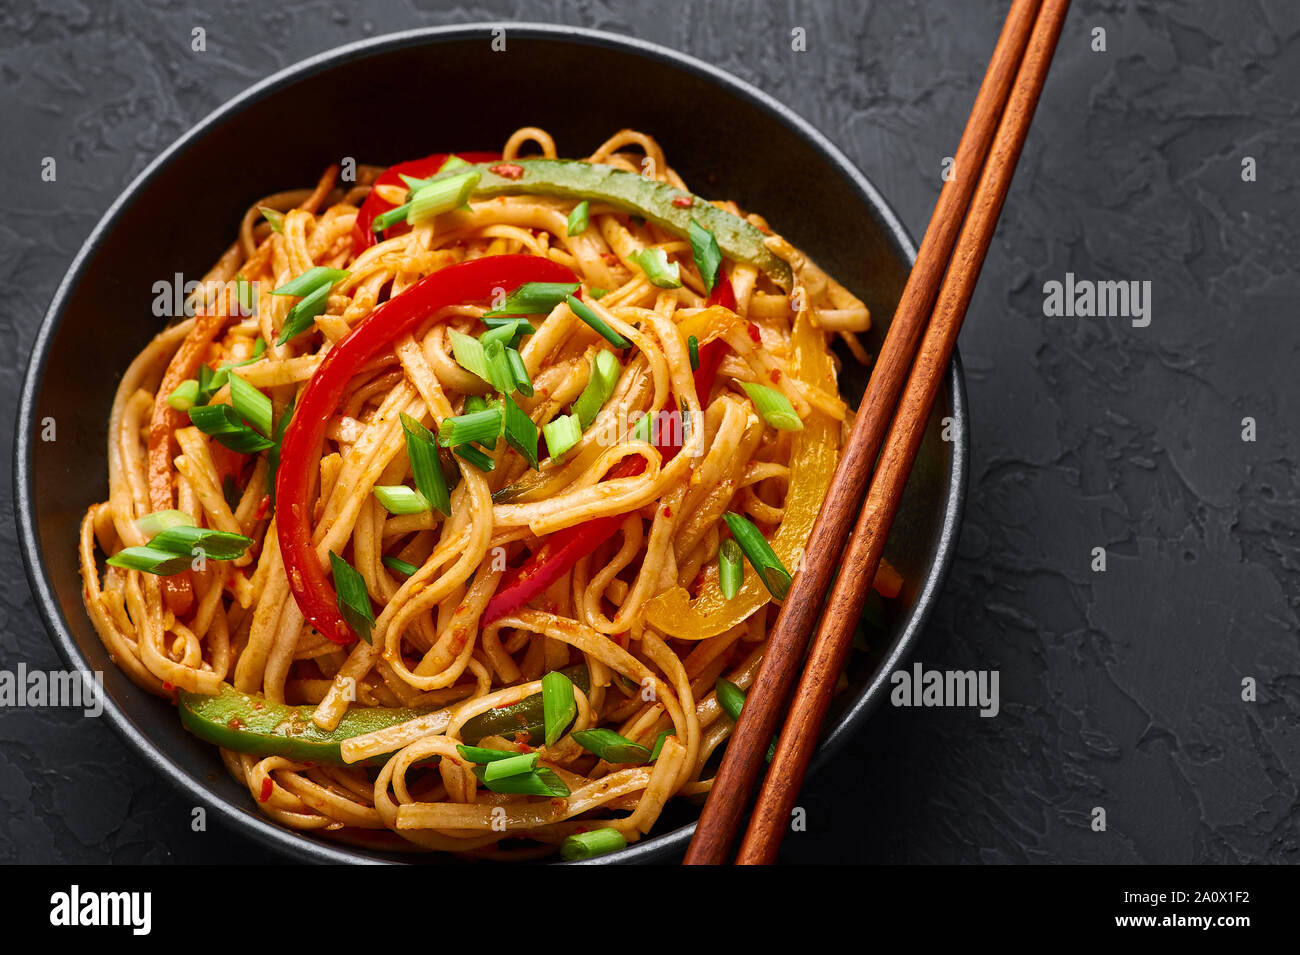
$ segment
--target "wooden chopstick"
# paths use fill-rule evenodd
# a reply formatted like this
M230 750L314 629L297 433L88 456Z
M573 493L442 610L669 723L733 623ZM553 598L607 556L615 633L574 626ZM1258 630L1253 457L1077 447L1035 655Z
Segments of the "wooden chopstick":
M802 657L828 583L837 568L850 521L891 419L895 422L825 614L737 861L759 865L773 860L809 762L868 587L871 583L934 398L940 385L1045 77L1069 0L1014 0L954 159L954 175L941 194L862 402L850 439L805 551L805 556L769 639L760 671L729 743L684 862L688 864L724 863ZM893 414L905 378L908 386L896 418ZM926 323L937 296L934 321ZM992 158L985 162L996 129ZM921 355L912 368L922 334ZM948 268L955 243L958 253Z

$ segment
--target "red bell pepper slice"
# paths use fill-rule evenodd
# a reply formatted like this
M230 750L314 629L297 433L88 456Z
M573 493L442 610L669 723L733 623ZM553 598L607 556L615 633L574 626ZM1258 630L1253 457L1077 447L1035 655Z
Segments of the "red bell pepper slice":
M627 515L620 514L602 517L555 532L521 565L508 573L484 611L481 624L486 625L513 612L538 596L571 569L582 556L592 552L616 533ZM699 361L694 377L696 390L702 402L707 400L727 347L723 340L716 339L699 347ZM730 280L721 274L708 300L708 305L720 305L735 311L736 301ZM681 444L676 435L658 433L660 429L652 427L652 442L660 449L664 462L670 461L680 450ZM624 459L609 472L608 478L620 478L640 474L645 468L644 458L638 457Z
M382 198L375 187L389 185L404 186L402 175L420 179L431 177L439 171L452 154L438 153L422 158L399 163L390 167L374 180L371 191L361 205L353 228L353 256L360 255L363 251L376 243L376 235L373 229L374 219L397 206ZM500 153L471 151L453 154L469 163L474 164L494 161L501 158ZM400 227L394 226L389 232L393 232Z
M312 493L317 483L318 462L326 428L337 408L349 381L376 354L436 311L449 305L490 300L497 287L510 291L527 282L571 282L576 279L570 269L537 255L517 254L484 257L442 269L418 281L404 292L379 306L327 354L302 393L285 434L276 481L277 526L280 551L294 598L307 620L326 637L338 644L349 644L356 638L337 608L337 596L318 559L311 538Z

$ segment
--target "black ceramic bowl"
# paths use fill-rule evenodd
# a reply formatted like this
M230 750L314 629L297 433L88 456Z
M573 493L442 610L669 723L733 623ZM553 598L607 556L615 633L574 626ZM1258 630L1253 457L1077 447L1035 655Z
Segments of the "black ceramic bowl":
M249 201L272 191L314 183L321 169L345 156L380 165L441 150L497 148L516 126L539 124L555 136L562 155L584 155L619 128L633 127L656 137L685 181L707 197L727 197L765 216L778 230L867 302L876 318L871 345L877 349L909 271L914 248L897 219L865 177L825 137L771 98L725 73L681 54L620 36L562 27L508 25L506 53L491 51L491 24L419 30L368 40L317 56L261 82L204 119L149 166L114 203L83 246L54 298L36 339L19 410L15 458L17 523L33 591L54 641L68 664L104 672L107 717L132 747L190 797L251 837L301 860L346 862L420 859L424 856L389 857L282 829L265 819L223 769L216 749L185 733L170 704L138 690L109 660L82 606L76 554L77 526L88 505L106 497L106 421L116 383L133 357L160 328L150 308L155 280L200 275L228 244ZM852 658L850 691L838 697L817 759L824 760L858 730L887 691L887 676L905 656L926 621L952 556L965 488L967 426L961 374L953 360L886 554L908 581L892 616L888 641ZM698 808L679 802L664 815L652 837L602 861L645 861L685 848ZM866 379L846 372L846 390L856 402ZM57 441L40 441L41 421L57 422ZM953 440L941 441L939 421L954 418ZM682 103L699 122L682 123ZM429 95L453 86L457 95Z

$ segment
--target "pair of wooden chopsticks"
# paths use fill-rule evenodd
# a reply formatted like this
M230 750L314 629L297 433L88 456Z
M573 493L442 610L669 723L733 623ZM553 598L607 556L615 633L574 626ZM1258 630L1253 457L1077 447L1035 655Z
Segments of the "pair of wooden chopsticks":
M717 864L725 862L801 662L804 669L737 856L737 864L771 864L786 829L869 588L990 243L1068 10L1069 0L1014 0L954 158L953 175L943 188L867 388L849 440L766 649L760 670L731 738L684 862L688 864ZM840 570L804 664L804 650L836 568ZM869 477L870 489L845 550L849 527Z

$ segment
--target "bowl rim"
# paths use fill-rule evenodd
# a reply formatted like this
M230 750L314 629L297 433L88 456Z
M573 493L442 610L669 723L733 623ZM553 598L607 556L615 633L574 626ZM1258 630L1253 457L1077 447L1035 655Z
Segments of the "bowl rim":
M407 29L347 43L306 57L255 83L211 111L157 155L112 202L83 243L64 274L39 325L26 368L16 416L14 466L14 510L24 568L43 623L63 661L72 669L89 669L49 584L33 510L32 425L50 348L73 289L79 284L88 262L110 236L120 216L163 169L211 129L252 104L296 82L339 65L392 50L476 38L501 27L510 35L596 46L663 63L703 79L751 103L802 138L859 191L884 226L898 252L912 263L916 247L895 213L868 178L828 138L781 101L736 76L685 53L637 38L597 29L538 22L479 22ZM868 685L820 743L811 768L813 772L848 741L880 703L888 675L906 659L928 620L954 557L968 481L969 426L961 358L955 350L947 376L956 431L951 442L952 460L935 561L928 569L911 614ZM137 729L115 700L105 694L104 710L112 727L145 762L182 792L214 811L221 822L280 854L307 862L361 864L400 861L371 855L368 850L314 838L276 825L219 795L174 762ZM683 850L696 829L695 822L642 840L617 853L576 864L646 863Z

